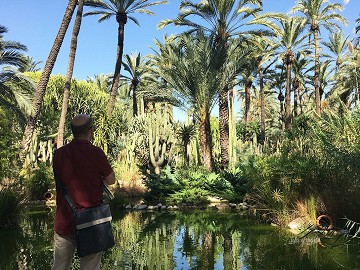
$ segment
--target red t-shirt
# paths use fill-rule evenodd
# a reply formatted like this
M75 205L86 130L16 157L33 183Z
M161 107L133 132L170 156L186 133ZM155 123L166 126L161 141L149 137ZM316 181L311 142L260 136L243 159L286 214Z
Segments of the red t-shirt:
M90 207L96 206L102 203L102 196L103 192L102 185L102 177L108 177L113 171L102 149L93 145L88 141L74 139L68 144L56 150L53 162L53 170L58 180L64 184L68 193L79 210ZM73 213L61 190L61 186L57 185L56 190L57 194L56 199L56 213L54 229L57 234L62 235L69 235L75 233L75 226Z

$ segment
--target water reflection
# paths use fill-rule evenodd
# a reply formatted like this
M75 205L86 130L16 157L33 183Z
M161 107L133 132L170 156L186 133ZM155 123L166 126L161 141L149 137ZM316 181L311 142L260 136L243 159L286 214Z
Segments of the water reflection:
M191 212L123 212L115 215L113 224L116 241L115 247L103 255L102 269L126 269L153 270L184 269L201 270L222 269L226 270L239 269L358 269L360 266L358 257L360 248L357 242L346 245L332 238L320 237L315 235L301 239L284 230L277 229L267 225L256 224L252 221L233 213L222 213L214 212L195 211ZM19 229L14 230L0 231L0 270L23 269L49 269L52 261L53 212L48 211L32 211L25 217ZM71 269L78 269L78 259L76 259Z

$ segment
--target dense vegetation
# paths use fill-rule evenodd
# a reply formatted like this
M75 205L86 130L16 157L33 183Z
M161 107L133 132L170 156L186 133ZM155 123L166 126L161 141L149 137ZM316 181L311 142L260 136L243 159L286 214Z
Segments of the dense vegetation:
M360 56L359 37L350 38L341 33L341 27L347 21L340 15L343 5L322 0L298 0L293 7L294 16L277 13L261 13L261 0L213 0L196 2L182 1L177 18L160 22L159 28L171 24L184 26L184 34L156 41L153 55L124 55L123 31L119 31L119 38L114 75L99 75L79 81L71 77L75 57L71 57L66 75L50 75L58 52L55 48L60 46L76 6L79 11L74 25L70 55L75 56L78 29L81 25L82 5L87 5L95 9L83 15L100 15L100 22L115 15L119 28L124 29L128 18L137 23L130 13L137 12L151 14L150 6L166 2L134 1L127 7L124 1L89 0L69 1L57 38L42 71L37 70L37 62L25 55L26 47L19 43L6 40L7 29L0 26L0 213L1 227L17 223L7 217L17 217L22 208L23 197L28 200L41 199L45 192L53 189L51 162L54 149L71 140L71 133L66 123L79 112L92 115L96 127L94 144L103 148L115 168L118 181L116 189L118 196L142 196L150 203L193 204L206 204L209 196L218 196L235 203L247 201L259 209L268 209L261 214L269 221L284 224L294 217L306 217L313 223L319 214L327 214L337 221L344 217L359 221L360 163L360 109L359 104ZM174 121L173 107L187 110L187 119L183 122ZM241 102L241 115L235 115L235 98ZM214 107L219 107L218 117L211 116Z

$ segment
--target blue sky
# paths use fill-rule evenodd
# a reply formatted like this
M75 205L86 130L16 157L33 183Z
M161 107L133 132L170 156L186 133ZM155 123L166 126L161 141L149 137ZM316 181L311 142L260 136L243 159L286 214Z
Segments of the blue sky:
M0 24L8 28L8 32L4 39L20 42L28 47L27 54L37 61L44 61L38 66L42 68L50 50L59 27L68 1L64 0L0 0ZM83 18L81 31L79 35L78 46L74 71L74 77L78 79L85 79L96 74L112 74L114 69L116 52L117 34L117 24L115 18L98 24L96 15ZM132 14L140 22L140 27L129 20L125 27L124 54L139 52L143 55L151 53L150 47L155 47L154 40L156 38L162 41L165 34L177 33L185 29L169 26L161 30L157 30L157 24L160 20L177 17L180 0L169 0L169 4L149 8L156 14L151 16L143 14ZM71 23L53 70L53 74L66 74L72 27ZM356 18L360 16L359 0L350 0L342 14L349 21L349 25L343 28L345 33L352 36ZM264 12L275 11L287 12L295 4L295 0L263 0Z
M0 0L0 24L8 27L8 32L5 36L5 40L19 41L28 47L28 54L36 60L45 62L59 27L68 1L62 0L37 0L33 1L25 0ZM74 70L74 76L78 79L84 79L95 74L104 74L113 73L115 61L117 36L117 27L115 18L98 24L96 16L83 17L82 28L79 37L77 54ZM180 0L170 0L168 5L150 7L155 12L154 16L139 14L134 15L140 23L140 28L129 20L125 27L125 38L124 53L129 54L136 52L140 52L144 55L151 53L150 46L155 47L153 42L155 38L162 40L165 33L170 34L180 32L183 28L167 27L161 30L157 30L157 24L160 20L168 18L175 18L178 12ZM54 74L65 74L66 72L72 24L70 26L53 71ZM343 14L349 21L349 26L343 29L350 34L354 27L356 18L360 16L359 0L350 0ZM288 11L294 4L296 0L264 0L264 11Z

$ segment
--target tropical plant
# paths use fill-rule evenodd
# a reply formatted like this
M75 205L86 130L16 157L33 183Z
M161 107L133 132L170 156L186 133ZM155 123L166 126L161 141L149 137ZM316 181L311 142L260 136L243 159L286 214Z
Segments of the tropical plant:
M78 6L71 39L70 50L69 54L68 67L64 89L63 99L57 135L57 146L59 147L63 146L64 136L64 127L66 119L67 109L68 111L68 102L70 94L71 84L75 60L77 45L78 35L80 30L83 12L83 4L84 4L83 0L78 0Z
M210 112L215 104L217 98L219 86L218 76L214 68L219 60L217 56L212 49L211 43L205 35L199 32L196 36L182 36L172 43L158 44L161 55L157 55L158 63L166 62L168 64L157 66L158 75L166 81L170 87L174 89L174 96L179 99L180 103L189 105L193 109L196 120L199 124L200 144L204 167L210 170L214 170L214 162L212 154L212 140L210 130Z
M51 166L50 166L45 163L40 163L38 167L28 172L24 182L27 198L29 200L45 200L45 195L50 189L54 188L54 183L53 174Z
M34 88L31 81L24 75L16 71L16 68L19 68L25 64L25 58L22 52L26 51L26 46L25 46L18 42L4 40L4 36L7 32L7 30L4 26L0 26L0 91L0 106L6 110L10 111L16 115L19 120L23 123L26 121L26 117L32 113L31 99L31 95Z
M36 126L38 118L40 114L44 95L50 76L60 49L73 14L78 1L76 0L69 0L58 32L45 64L41 77L37 85L33 100L34 114L28 118L23 137L21 142L20 149L20 161L23 162L28 151L32 136Z
M231 60L227 56L235 56L228 49L228 44L230 40L236 37L241 40L247 40L249 35L261 35L267 32L262 30L248 30L247 26L255 24L251 18L256 16L257 12L261 10L262 1L256 0L211 0L207 1L200 1L198 4L191 1L182 1L180 5L180 12L175 19L169 19L161 21L158 26L161 28L171 24L178 26L186 26L190 29L185 31L186 35L194 32L201 31L207 34L211 40L213 48L219 51L219 57L224 60L218 62L217 70L225 69L229 70L227 66ZM229 106L228 95L234 84L234 76L230 76L227 78L223 78L222 85L219 85L219 111L221 142L221 161L222 167L227 168L229 161ZM195 20L190 20L189 17L195 17ZM238 68L234 71L238 73ZM238 63L236 60L232 63Z
M342 31L338 32L335 32L331 34L329 41L326 41L322 42L324 46L328 48L330 52L334 57L332 61L336 63L336 69L338 70L344 61L346 56L346 51L348 43L349 36L345 37ZM330 55L329 58L331 57Z
M190 164L190 144L191 140L195 137L196 133L195 125L192 124L188 125L184 124L184 125L179 126L176 133L182 145L183 150L184 164L188 167Z
M292 65L293 73L292 86L294 94L294 115L295 117L303 113L303 93L305 89L305 83L307 79L306 75L309 70L308 68L307 68L310 62L310 61L303 52L298 52L297 54L296 52Z
M21 136L21 129L13 124L17 122L17 117L10 112L0 108L0 187L3 180L7 178L10 179L15 179L17 173L17 159L18 147L17 143Z
M23 195L18 192L15 187L8 187L4 188L0 188L0 228L8 228L18 226L21 215L24 209L24 204Z
M124 58L125 58L125 61L123 62L124 70L128 72L129 76L122 75L121 77L132 84L130 90L132 91L133 109L133 115L134 117L138 115L138 103L137 90L138 86L142 79L146 79L146 76L148 72L146 69L150 62L150 60L145 61L142 57L141 59L141 54L137 52L137 56L136 54L130 55L126 54Z
M24 58L24 62L18 69L18 71L22 73L27 72L36 72L40 71L40 68L38 68L38 65L42 63L42 61L36 61L31 57L26 55L26 56L22 57Z
M279 48L279 57L283 62L285 67L286 73L286 81L285 104L285 128L289 130L291 123L292 119L291 98L291 86L292 80L291 76L293 71L292 63L293 65L294 56L296 52L303 48L305 37L306 39L307 35L303 35L304 27L305 22L295 17L289 17L285 19L280 19L280 28L273 28L275 35L276 42Z
M138 20L129 14L136 13L141 13L151 15L155 14L147 8L153 6L161 4L165 4L168 2L166 0L151 2L147 0L86 0L85 5L96 9L93 11L86 12L83 16L97 15L101 15L98 22L102 22L109 19L114 16L118 24L118 32L117 51L116 58L115 69L113 77L112 87L110 97L108 105L107 116L110 116L113 110L115 103L119 85L120 77L120 73L123 55L124 43L124 37L125 25L129 19L139 26Z
M319 114L321 113L321 106L320 87L319 83L320 61L320 39L319 37L322 26L331 32L335 29L340 29L340 27L337 23L347 24L347 20L340 14L338 12L343 10L342 4L336 3L332 3L326 0L297 0L295 5L291 11L294 12L301 12L305 16L305 20L306 24L310 27L310 31L313 36L314 56L314 75L315 97L315 105L316 113Z
M340 98L345 105L349 108L360 103L360 52L359 48L354 47L350 41L348 44L349 52L337 73L335 75L335 83L333 89L331 90L330 97L334 100Z

